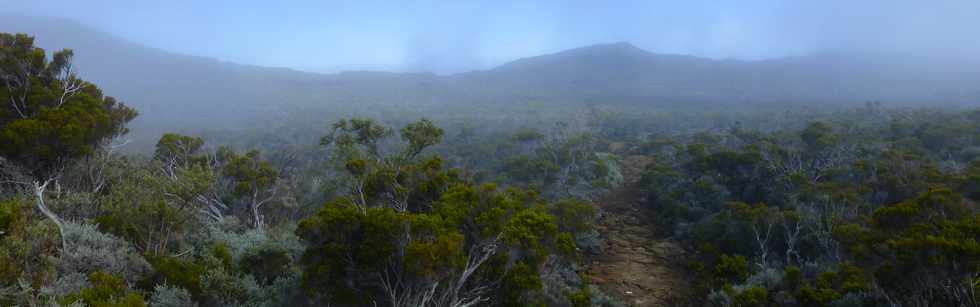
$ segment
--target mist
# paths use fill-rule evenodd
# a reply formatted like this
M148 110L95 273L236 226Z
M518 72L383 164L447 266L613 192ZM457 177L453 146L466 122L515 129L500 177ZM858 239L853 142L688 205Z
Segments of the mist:
M228 130L304 129L323 125L324 116L364 115L402 118L411 114L462 121L481 114L468 111L475 106L508 113L532 103L556 107L588 108L598 105L649 109L785 107L861 105L869 100L904 106L975 106L980 104L980 39L980 3L973 1L943 1L926 5L912 1L810 2L766 1L623 2L511 1L480 2L300 1L282 5L264 1L181 1L174 3L123 1L36 1L6 0L0 7L0 32L27 33L45 50L75 49L75 67L83 76L144 113L130 125L145 151L161 133L174 130L218 135ZM518 121L539 121L529 114Z
M512 60L599 43L628 42L651 52L689 55L719 59L767 59L827 52L854 52L978 61L980 50L980 2L966 0L923 2L910 0L830 1L617 1L599 3L587 1L404 1L292 1L288 4L265 1L183 1L162 3L133 1L52 1L6 0L0 6L0 14L65 17L140 44L184 54L204 56L237 63L288 68L317 72L336 72L350 70L451 73L490 68Z
M0 0L0 306L390 306L394 307L529 306L581 307L712 306L976 306L980 300L980 27L980 1L731 1L264 1Z

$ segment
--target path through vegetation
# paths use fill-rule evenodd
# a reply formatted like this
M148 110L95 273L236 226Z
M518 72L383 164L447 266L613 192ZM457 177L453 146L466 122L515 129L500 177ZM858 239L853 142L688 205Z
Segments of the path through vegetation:
M638 156L630 156L623 160L625 183L598 201L602 213L597 224L597 228L603 239L602 253L591 257L588 263L588 271L592 282L609 295L630 306L671 306L686 305L685 299L690 283L689 276L684 267L685 252L678 243L670 239L658 239L650 212L639 203L641 195L637 183L643 167L652 161L650 157Z

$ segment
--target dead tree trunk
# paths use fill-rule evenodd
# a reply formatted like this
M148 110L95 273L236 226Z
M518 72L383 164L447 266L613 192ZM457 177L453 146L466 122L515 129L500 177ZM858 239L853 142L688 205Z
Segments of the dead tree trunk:
M67 243L66 239L64 222L52 211L47 207L44 201L44 193L48 185L52 180L50 179L42 183L35 181L34 184L34 192L38 209L49 219L54 222L59 231L61 238L63 250L67 248Z

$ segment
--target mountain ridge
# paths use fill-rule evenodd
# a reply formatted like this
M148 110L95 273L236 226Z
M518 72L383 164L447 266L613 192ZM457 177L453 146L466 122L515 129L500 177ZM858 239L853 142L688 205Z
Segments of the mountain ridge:
M806 55L800 55L760 59L736 59L732 58L720 59L681 54L655 52L641 48L627 41L591 44L544 54L523 57L514 59L486 69L476 69L455 73L443 74L426 71L396 72L382 70L356 69L333 72L320 72L288 67L258 65L225 60L217 58L183 53L145 45L90 26L68 18L9 15L0 15L0 31L11 32L22 32L32 34L41 46L64 45L64 47L51 49L72 48L72 46L85 45L79 43L87 40L68 40L60 36L54 44L48 34L57 33L64 33L63 29L72 27L72 32L82 32L84 37L97 37L101 41L111 41L113 45L122 45L129 48L145 50L160 55L182 57L206 63L237 66L242 69L274 70L290 73L323 76L358 74L433 75L443 77L450 77L475 73L494 71L544 58L549 58L558 56L591 54L596 55L622 55L627 53L668 59L725 63L756 63L779 62L822 57L836 57L840 58L853 57L853 53L827 51ZM49 23L59 29L43 29L39 31L38 22ZM860 58L878 57L878 54L863 54ZM30 23L25 26L15 26L22 22Z
M49 50L69 47L76 51L76 63L82 77L98 84L108 93L139 109L143 115L133 123L134 131L146 130L150 136L179 127L190 133L201 129L242 127L243 123L280 121L296 114L308 117L321 113L340 114L360 114L378 111L374 105L411 109L427 106L507 105L534 102L575 105L592 104L628 104L664 107L726 107L750 104L782 104L797 105L819 103L850 104L873 100L899 104L940 102L948 104L973 105L980 103L980 69L931 62L909 63L901 58L861 57L823 54L762 60L719 60L694 56L653 53L626 42L598 44L515 60L487 69L447 75L428 73L400 73L377 71L348 71L328 74L242 64L205 57L186 55L141 45L70 20L20 17L0 19L0 32L25 32L35 36L39 45Z

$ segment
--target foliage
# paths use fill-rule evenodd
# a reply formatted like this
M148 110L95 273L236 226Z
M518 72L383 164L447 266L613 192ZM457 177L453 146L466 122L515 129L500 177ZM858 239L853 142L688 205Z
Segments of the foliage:
M617 305L587 280L581 248L598 254L602 245L595 223L602 213L591 203L625 181L651 211L659 234L679 240L688 251L686 260L693 272L694 303L737 306L975 305L980 263L980 211L980 111L933 108L887 108L873 102L861 107L766 107L711 113L700 108L672 109L592 103L585 107L531 103L518 107L488 103L435 111L425 108L391 116L384 110L363 110L357 114L386 116L336 120L325 133L313 125L207 133L202 136L163 133L148 157L118 147L111 139L121 136L137 113L73 74L70 49L47 55L29 36L0 34L0 219L0 305L44 305L51 302L81 306L150 306L491 305Z
M0 208L5 226L5 232L0 238L0 288L5 287L16 286L20 280L27 282L30 286L38 288L43 285L54 281L57 277L57 265L59 261L54 255L59 246L58 239L50 223L39 222L35 212L26 202L20 199L11 199L0 202Z
M443 170L439 159L412 159L442 133L422 121L402 128L403 137L408 140L407 148L394 156L379 156L369 159L352 158L346 165L350 175L367 181L364 188L353 188L352 195L332 200L316 214L300 223L297 233L309 246L302 258L305 284L310 293L327 293L326 301L365 304L383 302L394 305L426 304L430 299L440 304L459 302L482 302L493 291L504 297L525 297L526 292L541 289L538 267L555 253L559 232L559 221L544 208L550 208L532 192L511 189L500 191L493 185L476 186L457 179L451 170ZM369 122L353 121L353 127L361 127L360 131L349 131L347 121L334 126L345 133L324 138L343 146L356 146L371 154L378 154L373 145L386 129ZM564 216L562 227L571 231L588 229L587 221L594 212L588 205L567 201L553 208ZM405 174L387 178L392 171ZM430 288L435 298L424 295Z
M192 299L188 291L183 289L164 285L157 285L154 289L153 293L149 302L149 307L194 307L198 306Z
M963 194L972 195L975 170L968 161L958 161L956 152L976 142L955 135L979 127L980 123L959 114L947 114L943 121L923 116L921 122L904 119L871 123L839 114L827 120L811 122L795 132L777 131L767 133L736 127L726 133L670 140L657 139L656 162L648 167L642 180L649 205L657 207L658 218L692 246L702 246L691 266L698 272L702 293L727 304L822 306L841 303L926 302L954 305L976 300L973 289L978 254L971 251L976 240L977 211ZM783 277L765 282L753 278L775 271ZM738 291L711 291L737 284ZM962 162L968 167L947 167Z
M99 232L95 226L87 224L78 224L68 223L66 230L66 238L72 243L66 250L62 251L59 264L59 271L63 274L77 273L88 274L100 272L121 276L129 282L133 282L139 279L149 271L149 265L140 254L136 252L130 243L111 235Z
M0 202L0 240L5 236L18 230L17 227L23 223L23 215L21 212L21 205L17 200L11 199Z
M260 208L265 204L273 200L276 196L276 184L279 178L279 171L272 166L269 162L261 159L260 152L255 150L250 151L242 156L226 148L220 148L216 154L218 163L222 164L221 173L224 179L231 185L230 194L239 200L243 208L238 209L246 212L251 217L254 227L259 228L264 226L263 216L260 212Z
M203 298L204 294L201 282L204 269L201 265L193 262L172 257L164 256L149 256L147 259L153 269L152 273L139 282L140 287L148 291L153 289L157 285L171 285L185 289L197 300Z
M146 306L142 296L139 293L131 291L127 286L125 280L118 276L103 272L93 272L89 277L90 287L81 290L79 293L69 296L63 300L65 304L77 302L83 302L85 306L102 307L139 307Z
M127 175L122 182L112 187L110 192L102 201L103 214L95 219L101 231L113 234L134 243L142 253L162 253L170 251L171 245L179 240L192 222L197 205L193 200L200 192L200 188L187 188L196 185L207 185L208 179L204 176L199 183L192 183L193 176L185 174L183 183L178 185L163 175L144 169L138 169Z
M204 140L198 137L187 136L173 133L166 133L158 141L155 147L154 159L175 165L186 166L196 162L202 162L200 152L204 144Z
M66 162L92 153L102 140L127 132L123 126L137 115L136 111L110 97L106 97L98 87L78 78L72 69L71 60L74 53L70 50L64 50L54 53L50 62L42 49L34 46L34 38L23 34L5 34L0 34L0 80L4 81L0 92L0 100L7 101L0 110L0 145L0 155L22 167L37 178L47 179Z
M287 250L276 248L266 247L264 248L258 248L249 250L243 255L239 264L241 271L251 275L260 283L267 285L284 276L288 273L293 261Z

